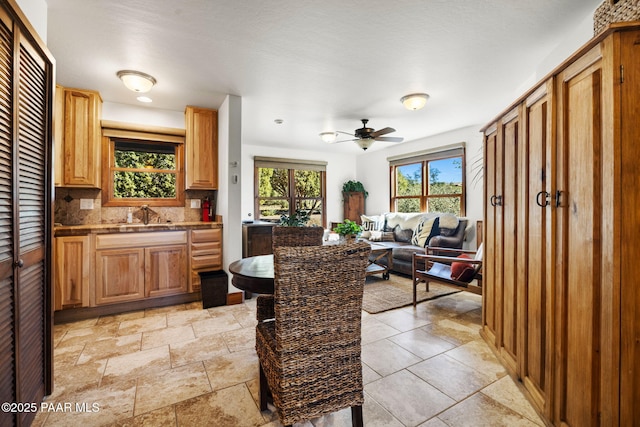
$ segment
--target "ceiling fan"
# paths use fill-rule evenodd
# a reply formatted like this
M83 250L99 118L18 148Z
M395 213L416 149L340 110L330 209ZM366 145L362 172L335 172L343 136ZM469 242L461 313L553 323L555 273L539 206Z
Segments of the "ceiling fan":
M364 150L366 150L372 145L374 141L397 142L403 142L403 137L388 137L382 136L396 131L395 129L388 127L378 130L377 131L372 128L367 127L368 119L361 119L363 127L355 130L353 134L351 133L341 131L331 132L324 132L320 134L321 138L326 142L331 143L337 143L350 141L354 141L358 146ZM352 139L348 139L337 141L336 142L337 134L345 134L353 137Z

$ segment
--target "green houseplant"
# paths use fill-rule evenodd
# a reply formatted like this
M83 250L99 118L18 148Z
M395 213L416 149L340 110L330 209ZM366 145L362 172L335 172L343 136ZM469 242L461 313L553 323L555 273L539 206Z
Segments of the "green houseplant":
M278 224L282 226L297 227L303 227L307 224L310 219L310 212L306 212L299 209L296 209L294 213L290 215L286 214L281 215L280 219Z
M364 193L365 199L368 195L368 193L365 189L363 185L360 181L349 180L343 184L343 188L342 191L346 193L351 192L360 192Z
M360 225L355 222L345 218L344 222L340 223L335 227L333 231L344 237L355 237L362 230Z

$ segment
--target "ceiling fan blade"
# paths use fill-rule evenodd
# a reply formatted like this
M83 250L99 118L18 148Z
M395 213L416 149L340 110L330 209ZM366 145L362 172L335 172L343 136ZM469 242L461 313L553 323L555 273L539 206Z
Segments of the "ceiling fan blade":
M355 138L357 139L353 139L341 140L332 142L332 144L338 143L345 142L357 141L359 139Z
M388 127L372 132L369 136L372 138L375 138L379 136L394 132L395 132L395 129Z
M353 136L351 137L356 136L352 133L351 133L340 131L335 131L335 133L339 133L351 136Z
M404 138L400 137L378 137L373 139L377 140L376 141L395 142L402 142Z

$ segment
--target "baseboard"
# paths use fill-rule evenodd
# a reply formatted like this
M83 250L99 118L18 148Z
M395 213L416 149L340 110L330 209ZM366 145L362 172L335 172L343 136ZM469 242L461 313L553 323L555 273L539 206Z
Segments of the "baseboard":
M231 305L240 304L243 302L243 292L235 292L227 294L227 305Z

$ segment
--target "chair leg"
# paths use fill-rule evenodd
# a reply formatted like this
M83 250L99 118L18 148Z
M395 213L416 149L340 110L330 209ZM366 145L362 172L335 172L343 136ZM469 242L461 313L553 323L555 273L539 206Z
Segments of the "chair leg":
M363 427L363 416L362 405L357 405L359 406L355 406L351 407L352 419L352 427Z
M412 282L413 288L413 305L414 309L416 307L417 299L417 288L419 281L420 280L413 279L413 284Z
M428 292L429 292L429 281L427 280L425 280L425 291Z
M260 381L259 390L260 410L263 411L267 410L267 407L269 391L267 380L262 367L259 363L259 371Z

